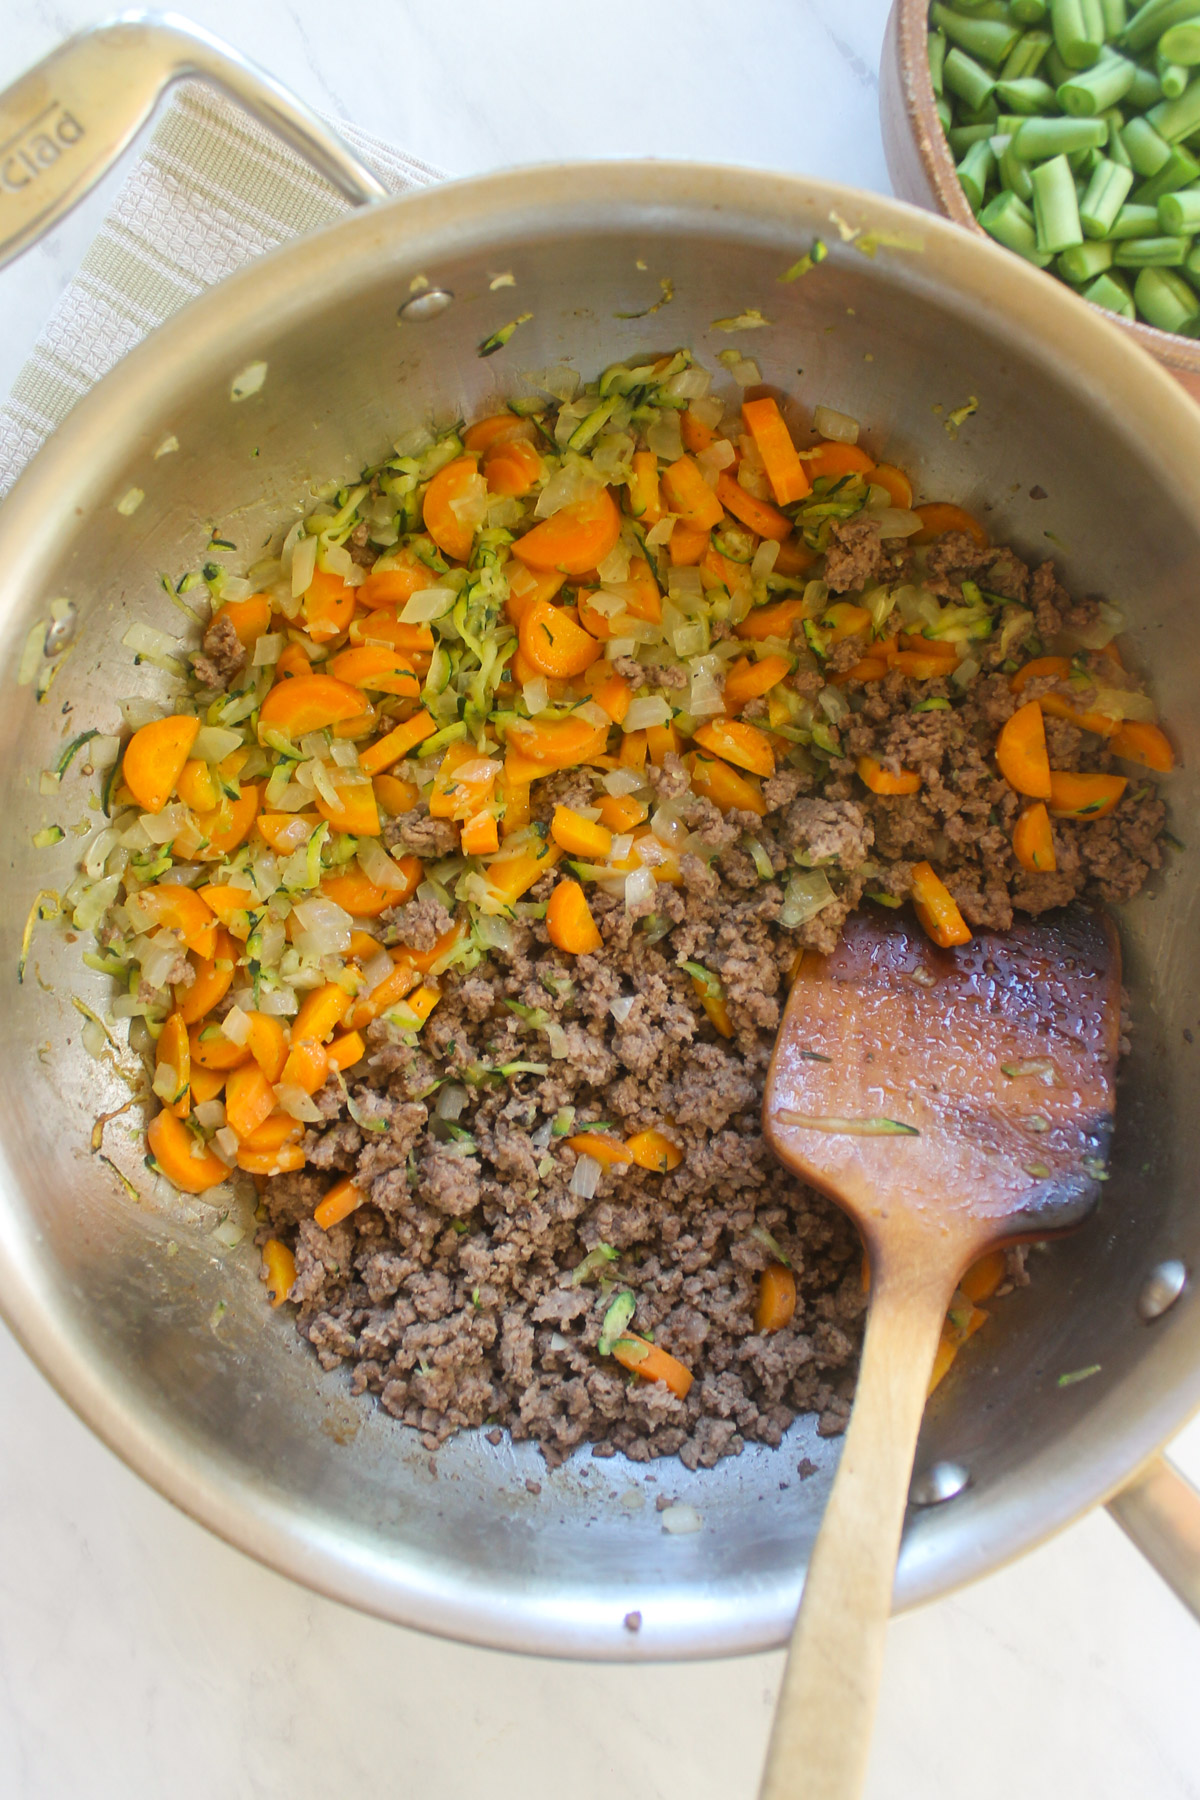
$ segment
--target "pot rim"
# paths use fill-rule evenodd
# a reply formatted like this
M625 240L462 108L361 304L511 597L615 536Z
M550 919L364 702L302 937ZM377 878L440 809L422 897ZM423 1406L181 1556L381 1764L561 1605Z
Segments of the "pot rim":
M545 165L471 178L396 197L266 254L194 300L137 347L83 398L15 484L0 518L0 558L13 611L21 593L37 590L43 550L74 514L112 500L111 465L152 447L151 419L172 382L186 390L201 370L237 371L254 353L254 333L265 325L272 332L374 280L389 264L435 271L438 255L462 255L518 231L548 235L628 227L634 217L659 230L669 225L789 244L835 215L925 239L924 276L951 275L955 296L1043 343L1057 326L1068 349L1058 379L1074 379L1092 407L1137 421L1146 459L1200 516L1200 416L1172 380L1104 315L986 239L905 203L807 177L687 162L628 161ZM91 1345L59 1302L10 1195L20 1193L13 1162L0 1139L0 1313L57 1392L116 1454L174 1504L235 1547L325 1595L405 1625L495 1648L577 1657L640 1660L728 1655L776 1647L788 1638L800 1582L719 1593L699 1578L664 1602L652 1633L613 1632L612 1609L567 1598L486 1596L466 1577L456 1587L413 1555L373 1559L369 1544L269 1496L236 1469L213 1458L197 1469L181 1434L100 1369ZM1104 1404L1074 1421L1075 1470L1044 1470L1037 1516L999 1481L953 1563L937 1552L935 1524L909 1532L897 1576L898 1609L933 1599L1031 1549L1112 1493L1200 1407L1199 1358L1154 1401L1131 1406L1120 1434L1096 1425ZM1087 364L1104 366L1103 390L1088 378ZM1077 1479L1085 1448L1091 1453L1086 1485Z
M957 177L956 167L938 117L927 55L928 0L893 0L892 20L898 60L905 121L942 215L977 237L990 240L970 208ZM1161 363L1186 375L1200 377L1200 341L1156 328L1140 320L1127 320L1116 314L1105 313L1106 319ZM1051 276L1056 287L1068 285ZM1015 252L1005 251L1016 260L1023 261ZM1091 311L1102 310L1085 301ZM1032 273L1044 274L1029 264Z

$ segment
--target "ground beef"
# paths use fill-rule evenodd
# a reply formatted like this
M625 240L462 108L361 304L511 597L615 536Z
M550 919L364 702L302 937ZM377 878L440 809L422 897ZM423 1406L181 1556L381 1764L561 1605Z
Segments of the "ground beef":
M932 860L971 926L1006 929L1015 910L1036 914L1082 895L1113 902L1130 898L1160 863L1164 811L1152 779L1135 780L1107 818L1053 821L1057 873L1025 872L1011 855L1012 826L1026 803L997 772L995 738L1017 703L998 649L979 645L980 673L966 690L893 672L877 683L837 687L837 754L797 757L762 784L766 813L725 811L692 791L686 763L672 752L646 770L648 805L668 802L689 833L677 887L663 886L631 915L620 896L588 890L603 949L574 959L551 947L543 918L514 918L508 947L441 975L442 998L417 1040L382 1019L368 1027L366 1058L314 1096L321 1116L305 1136L306 1169L263 1184L268 1228L294 1245L299 1325L325 1368L347 1367L352 1387L419 1431L429 1449L465 1426L537 1441L552 1465L586 1442L596 1455L678 1456L688 1468L709 1466L754 1440L776 1445L798 1413L814 1414L822 1436L843 1431L849 1414L865 1304L858 1237L838 1210L776 1163L761 1133L762 1088L790 974L802 946L828 952L865 892L905 899L915 862ZM902 577L960 601L964 580L1026 612L1045 649L1096 617L1096 602L1072 600L1048 563L1031 573L1014 553L955 533L909 555ZM596 1348L606 1309L619 1286L636 1296L634 1327L685 1361L696 1376L687 1400L629 1376ZM679 1148L683 1161L667 1174L605 1164L591 1198L572 1190L578 1155L566 1139L591 1125L622 1138L657 1129ZM858 518L834 527L824 572L832 592L857 591L890 568L873 521ZM768 1337L754 1331L755 1293L776 1243L796 1270L799 1300L791 1325ZM425 952L450 928L451 915L435 900L415 900L382 915L390 939ZM457 848L457 829L419 807L386 824L388 846L435 857ZM534 817L595 804L597 772L572 768L534 785ZM1053 767L1109 768L1105 745L1066 720L1046 720ZM796 870L822 870L834 899L795 930L778 923ZM311 1216L325 1189L349 1174L365 1203L326 1234ZM856 774L860 755L921 776L917 793L877 795ZM719 1034L697 997L697 965L721 981L732 1036ZM651 667L620 658L614 667L638 687L657 678ZM831 672L804 661L802 692L811 698ZM1130 680L1106 658L1097 669L1108 686ZM1024 700L1056 688L1053 675L1025 687ZM582 1265L603 1244L611 1259ZM545 900L551 877L525 898Z
M232 679L242 671L246 661L246 651L239 639L233 623L227 615L219 614L203 636L202 648L192 659L195 676L202 686L209 688L227 688Z

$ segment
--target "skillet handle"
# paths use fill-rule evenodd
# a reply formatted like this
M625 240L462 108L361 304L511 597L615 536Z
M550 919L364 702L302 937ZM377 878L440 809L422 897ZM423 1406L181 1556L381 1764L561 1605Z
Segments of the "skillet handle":
M75 35L0 94L0 267L54 226L104 175L148 119L165 89L183 78L200 78L217 86L290 143L355 205L387 198L383 185L313 112L262 71L216 37L177 15L128 12Z
M1200 1492L1160 1453L1144 1465L1129 1483L1108 1501L1109 1512L1180 1600L1200 1623Z

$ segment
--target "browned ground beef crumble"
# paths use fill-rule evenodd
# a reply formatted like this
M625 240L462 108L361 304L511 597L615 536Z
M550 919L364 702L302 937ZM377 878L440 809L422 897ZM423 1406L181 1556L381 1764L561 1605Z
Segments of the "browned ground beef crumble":
M785 767L765 784L769 817L721 812L691 792L677 757L648 772L659 797L677 799L701 852L684 855L682 888L659 887L652 918L630 918L622 901L588 890L604 953L572 959L551 947L542 921L517 920L513 950L443 977L443 998L415 1045L383 1020L370 1026L368 1059L317 1096L326 1124L307 1133L308 1169L267 1181L263 1196L272 1231L295 1245L299 1326L326 1368L349 1363L354 1393L371 1393L434 1446L458 1428L487 1424L539 1442L552 1465L583 1442L639 1460L677 1452L687 1467L710 1466L752 1438L775 1445L798 1413L817 1413L820 1433L840 1433L848 1417L865 1305L857 1234L836 1209L774 1162L759 1120L763 1082L796 949L830 950L865 889L904 898L914 861L934 861L970 925L1006 929L1016 909L1035 914L1082 894L1114 903L1132 897L1159 862L1164 810L1151 780L1134 780L1116 810L1097 823L1054 822L1058 873L1026 873L1011 855L1011 831L1022 801L994 769L995 735L1017 705L995 644L973 646L983 668L964 698L944 680L918 682L897 673L855 690L829 770ZM924 583L942 598L960 598L963 577L1031 607L1042 644L1095 616L1094 602L1070 600L1047 562L1031 574L1014 554L952 534L919 555ZM621 1253L604 1275L637 1295L635 1327L684 1361L696 1377L686 1401L598 1356L596 1340L612 1288L571 1278L582 1258L602 1242ZM574 1125L608 1120L619 1138L650 1127L665 1131L685 1153L673 1174L606 1169L591 1200L568 1189L576 1155L549 1125L564 1106L575 1107ZM825 566L829 587L843 593L912 566L912 552L882 545L873 521L855 518L838 527ZM778 926L783 880L764 880L744 842L756 837L781 878L802 858L826 868L838 898L799 931ZM758 1277L774 1254L754 1233L765 1228L792 1260L799 1291L793 1324L770 1336L753 1328ZM1056 768L1110 768L1104 743L1059 720L1046 719L1051 761ZM420 809L389 822L388 844L437 856L455 848L455 830ZM427 949L450 922L436 902L415 901L384 916L391 941ZM870 794L854 772L860 753L921 772L920 793L896 798ZM681 963L691 959L721 976L735 1038L717 1036ZM370 1202L326 1233L311 1216L331 1180L349 1172ZM576 769L534 788L535 813L548 820L554 801L589 804L594 773ZM468 1102L453 1126L435 1117L437 1083L449 1078L465 1084ZM546 1061L549 1073L468 1082L470 1066ZM551 1057L545 1034L505 1002L546 1013L565 1030L565 1055ZM794 686L814 693L823 678L799 635ZM913 702L938 695L953 701L950 710L913 712ZM620 1024L609 1008L618 995L637 997ZM1105 660L1106 686L1124 678ZM528 896L545 900L553 876ZM1055 684L1030 683L1025 700Z

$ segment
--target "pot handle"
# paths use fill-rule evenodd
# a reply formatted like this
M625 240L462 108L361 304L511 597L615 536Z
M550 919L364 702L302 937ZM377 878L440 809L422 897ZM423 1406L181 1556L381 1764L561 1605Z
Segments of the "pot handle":
M201 28L173 14L128 12L75 35L0 94L0 267L54 226L103 176L148 119L165 89L181 79L198 78L214 84L285 139L354 204L363 205L388 197L379 180L311 110L234 49Z
M1144 1464L1132 1480L1107 1502L1110 1514L1200 1623L1200 1492L1160 1453Z

